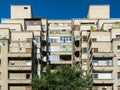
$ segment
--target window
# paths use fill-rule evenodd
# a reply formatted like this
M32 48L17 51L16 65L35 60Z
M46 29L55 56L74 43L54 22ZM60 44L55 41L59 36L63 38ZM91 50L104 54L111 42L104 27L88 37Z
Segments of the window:
M97 72L93 73L93 78L96 79L112 79L112 72L108 72L110 71L106 72Z
M16 31L16 29L10 29L10 31Z
M60 58L59 55L49 55L49 60L55 62L59 62Z
M62 26L60 27L64 26L64 23L60 23L59 26Z
M94 79L97 79L98 78L98 74L93 74Z
M24 9L28 9L28 7L24 7Z
M37 48L37 53L40 53L40 48Z
M74 25L74 30L79 30L79 25Z
M67 43L67 42L71 42L71 36L63 36L61 37L60 38L60 42Z
M120 46L117 47L117 52L120 52Z
M60 46L49 46L49 51L52 51L50 52L55 51L56 52L60 50L60 48L59 50Z
M91 41L95 41L93 42L97 41L96 38L91 38Z
M60 51L72 51L72 47L70 46L60 46L59 52Z
M65 33L66 31L67 30L63 29L59 32L61 33Z
M52 34L59 34L60 32L60 30L49 30L49 33Z
M87 48L82 48L82 52L84 53L87 53Z
M42 22L38 19L26 19L25 22L26 25L40 25L41 23Z
M108 90L106 88L102 88L102 90Z
M98 48L92 48L92 52L98 52Z
M120 72L117 73L118 79L120 79Z
M43 31L47 30L46 29L45 25L42 25L42 26Z
M93 60L93 65L96 66L112 66L113 62L112 60Z
M58 23L54 23L54 26L57 27L58 25Z
M59 41L59 37L49 37L49 41L47 42L52 43L58 43Z
M15 65L15 61L9 61L9 65Z
M26 79L30 79L30 74L26 74Z
M31 61L26 61L26 66L31 66Z
M120 35L116 35L116 39L120 39Z
M118 59L118 65L120 65L120 59Z
M87 42L87 36L83 36L83 42Z
M85 72L84 70L83 75L86 76L87 74L86 70Z
M48 23L48 26L52 26L52 23Z
M86 65L87 64L87 60L85 59L82 60L83 65Z
M38 36L39 37L34 37L34 39L36 42L40 42L40 37Z
M98 65L98 61L93 61L93 65L96 66Z
M27 43L28 42L31 42L32 40L32 38L26 38Z

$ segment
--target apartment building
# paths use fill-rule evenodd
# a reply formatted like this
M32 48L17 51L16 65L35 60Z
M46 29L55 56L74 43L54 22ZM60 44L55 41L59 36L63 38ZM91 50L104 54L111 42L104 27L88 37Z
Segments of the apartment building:
M72 42L73 44L72 39L73 38L72 35L71 20L48 20L48 50L49 54L48 58L49 57L50 64L53 68L53 66L55 67L57 65L66 64L70 64L71 66L72 62L72 52L73 54L72 49L73 51L72 47L73 49Z
M85 76L87 72L91 74L93 78L93 90L120 90L120 69L119 71L120 63L120 18L110 18L110 14L109 5L91 5L89 8L87 18L75 18L68 20L50 20L46 17L34 18L32 15L31 5L11 5L11 19L2 18L0 26L0 59L0 90L32 90L31 83L32 77L35 73L39 76L45 71L47 63L50 65L53 71L56 66L64 65L65 64L72 65L80 63L81 66L84 71ZM19 15L18 13L19 10Z
M30 8L30 6L31 5L24 5L26 6L18 5L12 5L11 8L11 19L4 19L2 20L2 24L0 24L0 44L1 49L0 59L1 63L0 70L0 74L1 78L0 83L0 89L3 90L29 90L33 89L31 87L32 74L34 73L33 66L34 65L33 63L35 60L35 52L33 48L35 47L33 40L34 38L33 32L26 29L25 29L26 27L24 17L25 16L29 18L30 18L31 14L31 12L29 16L27 13L25 13L26 15L22 15L18 14L21 16L16 16L15 14L17 14L17 10L21 10L20 13L23 14L21 13L25 8ZM32 9L28 9L30 10ZM28 16L26 16L27 14ZM22 9L23 7L23 10Z
M120 87L119 80L119 39L120 19L116 18L110 18L109 16L110 11L109 9L109 5L91 5L89 8L87 18L82 18L84 19L78 18L72 19L74 27L73 30L74 30L74 34L73 34L75 46L74 45L75 51L73 58L74 56L73 60L78 62L76 63L80 63L83 70L85 71L84 74L88 73L92 73L91 74L93 78L93 90L119 90L119 85Z

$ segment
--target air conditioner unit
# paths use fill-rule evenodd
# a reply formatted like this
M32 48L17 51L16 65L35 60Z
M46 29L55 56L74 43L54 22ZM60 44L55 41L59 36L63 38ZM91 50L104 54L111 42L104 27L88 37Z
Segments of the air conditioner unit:
M15 63L15 61L10 61L10 65L14 65Z
M46 59L48 58L44 57L43 56L43 61L46 62L47 60Z
M6 35L2 35L2 39L6 39L7 36Z
M10 49L12 46L12 44L9 44Z

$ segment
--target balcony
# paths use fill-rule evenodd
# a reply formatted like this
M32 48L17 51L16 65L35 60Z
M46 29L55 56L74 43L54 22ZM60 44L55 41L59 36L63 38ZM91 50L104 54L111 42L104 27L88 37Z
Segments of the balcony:
M119 28L120 28L120 22L117 22L113 23L112 27Z
M112 71L114 68L115 67L109 66L93 66L93 70L98 71Z
M79 42L80 44L79 40L75 40L75 46L78 47L79 47Z
M93 79L93 83L96 84L110 84L114 83L114 80L112 79Z
M8 55L8 57L32 57L31 53L23 52L9 52Z
M31 83L31 79L8 79L8 83L11 84L30 84Z
M60 46L71 46L72 42L64 42L66 43L60 42L56 42L58 43L50 43L51 46L55 46L53 45ZM79 47L78 46L78 48L79 48Z
M26 26L27 30L33 31L37 30L41 30L41 26L39 25L30 25Z
M71 35L72 34L72 30L67 30L63 28L64 29L58 30L49 30L49 35L54 35L52 34L57 35L55 34L60 35L62 34L63 36L63 34L66 35Z
M8 70L12 70L10 71L14 70L18 70L16 71L21 70L32 70L32 67L30 66L8 66Z
M114 57L114 54L111 52L95 52L91 55L94 57Z
M58 51L60 52L51 51L50 54L54 54L63 55L72 55L72 52L70 51Z
M70 61L63 61L61 60L57 62L53 61L49 62L52 64L72 64L72 63L71 59Z
M104 83L109 84L113 83L114 79L113 78L113 72L111 71L93 71L93 83L99 84Z

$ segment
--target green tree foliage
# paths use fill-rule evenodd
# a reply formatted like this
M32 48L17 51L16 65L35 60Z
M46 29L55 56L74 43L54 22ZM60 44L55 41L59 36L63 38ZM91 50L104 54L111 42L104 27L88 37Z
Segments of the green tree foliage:
M116 27L120 27L120 22L116 22L114 23Z
M57 67L55 71L53 72L51 72L51 70L49 66L47 66L46 71L46 73L44 73L40 76L42 77L34 76L32 82L33 90L90 90L90 89L92 85L91 86L92 79L90 75L88 73L85 77L83 74L83 70L79 67L81 66L77 65L72 67L68 65L62 65L61 67Z

